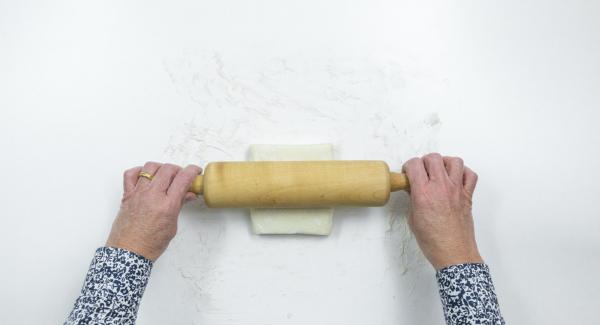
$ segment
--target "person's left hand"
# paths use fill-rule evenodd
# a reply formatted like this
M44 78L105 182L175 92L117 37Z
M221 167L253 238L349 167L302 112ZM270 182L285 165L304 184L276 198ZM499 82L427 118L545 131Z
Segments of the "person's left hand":
M124 193L120 210L113 224L106 246L121 248L134 252L154 261L163 253L176 233L178 216L184 202L195 199L196 195L188 191L193 181L201 172L201 168L193 165L182 168L176 165L148 162L142 167L137 167L127 170L124 174ZM152 180L139 176L141 170L154 176Z

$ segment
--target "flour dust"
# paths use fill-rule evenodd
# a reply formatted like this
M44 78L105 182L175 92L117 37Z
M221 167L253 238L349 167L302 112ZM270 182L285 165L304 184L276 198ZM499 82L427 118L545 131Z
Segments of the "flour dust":
M406 159L436 150L441 121L435 109L447 94L446 84L443 80L391 60L380 60L357 58L312 59L300 56L267 58L261 60L233 57L214 51L190 51L164 60L164 68L177 92L194 103L195 108L187 120L181 122L165 150L165 158L179 164L195 163L200 164L220 160L246 160L248 145L254 143L277 144L297 144L334 143L337 159L374 159L387 161L393 170L399 170ZM395 194L383 210L388 216L387 229L381 229L385 248L390 252L390 268L405 273L425 263L406 222L409 207L407 194ZM187 230L179 234L173 245L173 260L182 277L192 284L215 282L201 280L206 277L215 277L213 265L201 256L223 249L214 240L223 233L222 225L215 221L208 239ZM209 299L201 293L211 289L198 287L199 299ZM182 249L197 244L198 251Z

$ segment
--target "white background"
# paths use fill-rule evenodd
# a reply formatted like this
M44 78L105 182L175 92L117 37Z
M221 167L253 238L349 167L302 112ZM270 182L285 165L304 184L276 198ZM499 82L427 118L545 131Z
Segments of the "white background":
M432 150L460 156L480 175L474 209L479 248L490 266L504 316L510 324L599 324L600 188L600 3L593 1L264 1L0 1L0 218L0 324L61 324L72 307L95 249L104 243L120 201L122 170L152 160L202 164L214 160L243 160L249 143L335 143L339 159L384 159L397 170L407 158ZM405 225L406 195L396 194L387 208L337 210L331 237L259 237L250 233L247 210L207 210L200 202L183 209L178 236L156 264L139 312L138 324L443 324L433 270L425 263Z

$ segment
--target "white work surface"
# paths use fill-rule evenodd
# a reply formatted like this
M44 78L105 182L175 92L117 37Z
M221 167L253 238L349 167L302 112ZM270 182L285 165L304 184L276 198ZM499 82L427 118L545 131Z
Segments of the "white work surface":
M0 146L1 150L0 319L1 324L56 324L64 321L78 294L95 249L103 245L120 202L122 171L150 160L201 164L216 160L246 160L249 143L286 144L334 143L337 159L382 159L398 170L409 157L434 150L461 157L481 176L474 200L476 232L481 253L490 266L504 316L510 324L598 324L600 252L600 1L277 1L6 1L0 1ZM293 236L259 237L250 232L248 210L208 210L200 201L183 209L176 238L155 265L139 311L138 324L444 324L433 269L425 262L406 226L407 195L399 192L385 208L336 209L333 233L328 237Z

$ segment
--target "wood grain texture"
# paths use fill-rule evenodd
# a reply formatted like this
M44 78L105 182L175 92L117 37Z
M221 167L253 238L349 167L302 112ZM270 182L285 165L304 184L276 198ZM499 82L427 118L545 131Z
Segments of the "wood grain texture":
M382 161L265 161L261 162L215 162L207 164L204 176L197 179L191 189L194 193L203 194L207 206L216 208L231 207L258 208L262 207L289 208L349 206L381 206L388 202L391 189L398 190L408 188L408 183L404 175L396 173L390 174L388 165Z

